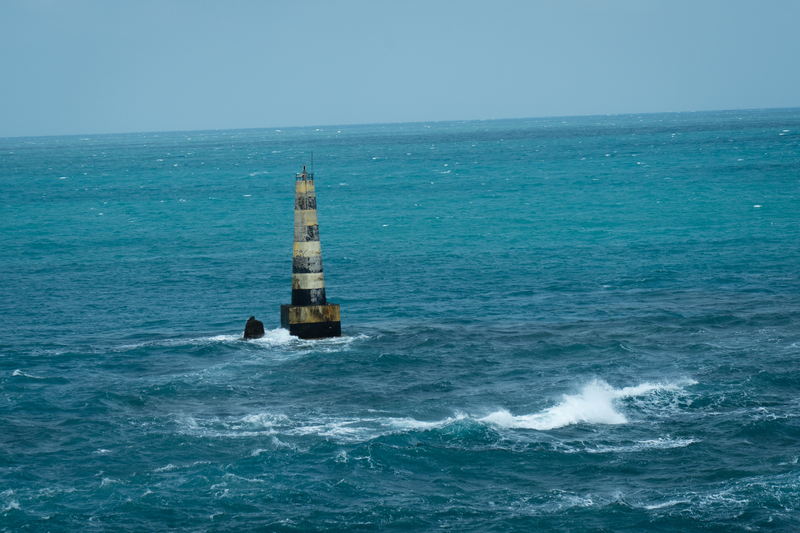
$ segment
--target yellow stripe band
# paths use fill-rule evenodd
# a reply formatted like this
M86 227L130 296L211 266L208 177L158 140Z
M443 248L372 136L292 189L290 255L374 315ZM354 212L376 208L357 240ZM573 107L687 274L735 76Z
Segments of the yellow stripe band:
M296 181L296 194L308 195L309 193L313 195L315 192L315 187L313 181Z
M293 243L293 257L305 257L320 256L321 254L320 241L309 241L307 242L297 242Z
M290 324L314 323L327 322L340 322L340 308L338 304L326 304L328 305L306 306L290 306L288 316Z
M324 288L324 279L322 271L317 273L296 273L292 275L292 289L320 289Z
M295 210L295 216L294 221L295 225L318 225L318 219L316 210Z

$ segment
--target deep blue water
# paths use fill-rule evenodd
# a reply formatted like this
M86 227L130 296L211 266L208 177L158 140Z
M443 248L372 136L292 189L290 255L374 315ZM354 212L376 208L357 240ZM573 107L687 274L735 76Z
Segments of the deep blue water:
M800 109L173 133L0 139L0 531L737 531L800 530ZM279 328L279 305L290 301L295 175L313 151L327 299L342 306L342 339L300 341ZM262 319L268 334L258 341L239 341L247 317Z

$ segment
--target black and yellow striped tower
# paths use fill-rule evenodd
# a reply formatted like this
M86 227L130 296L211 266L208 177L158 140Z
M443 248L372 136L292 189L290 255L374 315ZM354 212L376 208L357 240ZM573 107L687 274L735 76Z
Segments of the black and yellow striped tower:
M296 189L294 219L293 271L292 278L292 298L291 305L281 305L281 326L289 330L290 334L306 339L336 337L341 335L340 310L338 304L328 304L326 300L321 255L313 173L307 173L304 164L302 173L296 175Z

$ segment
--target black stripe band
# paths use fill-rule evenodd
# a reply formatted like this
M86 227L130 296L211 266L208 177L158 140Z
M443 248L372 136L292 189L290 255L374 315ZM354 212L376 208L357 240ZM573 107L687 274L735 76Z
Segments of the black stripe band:
M318 225L300 226L296 225L295 228L294 242L302 242L319 241L319 232Z
M316 210L316 200L315 196L308 197L302 196L300 197L296 197L295 210Z
M303 339L324 339L328 337L341 337L342 333L342 322L314 322L310 324L289 324L289 333Z
M313 256L309 257L297 256L293 258L293 273L323 273L322 266L321 256Z
M325 305L326 303L325 288L321 288L319 289L292 289L292 298L291 305L298 306L321 305Z
M324 322L312 323L290 324L288 327L290 334L297 336L303 339L309 339L335 337L341 336L341 322Z

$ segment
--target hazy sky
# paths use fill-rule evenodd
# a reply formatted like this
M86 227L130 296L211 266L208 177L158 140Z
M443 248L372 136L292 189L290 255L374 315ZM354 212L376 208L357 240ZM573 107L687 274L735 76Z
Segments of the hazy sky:
M0 136L103 133L500 118L800 106L800 1L509 1L283 1L90 1L0 0Z

